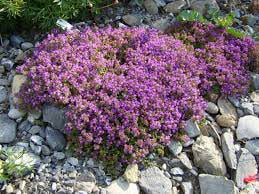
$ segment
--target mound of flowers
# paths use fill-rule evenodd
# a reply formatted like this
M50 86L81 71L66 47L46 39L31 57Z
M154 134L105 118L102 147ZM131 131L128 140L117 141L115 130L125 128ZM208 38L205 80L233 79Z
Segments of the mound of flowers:
M51 34L37 46L34 52L17 71L27 76L28 80L23 86L19 96L21 100L20 106L25 109L39 108L45 104L53 104L66 108L67 121L65 129L72 144L77 146L78 151L89 153L100 159L128 163L138 162L160 144L164 145L168 144L175 133L184 127L185 121L191 118L196 119L202 118L206 104L201 94L218 81L224 94L245 92L248 76L244 63L248 60L246 50L236 50L249 41L243 40L229 40L229 44L233 44L232 50L222 51L223 42L219 45L220 49L216 48L214 44L204 43L206 53L201 48L200 55L208 55L208 57L197 57L197 51L187 44L170 36L151 29L136 28L128 29L114 29L110 27L104 29L94 28L88 28L81 32L77 31Z

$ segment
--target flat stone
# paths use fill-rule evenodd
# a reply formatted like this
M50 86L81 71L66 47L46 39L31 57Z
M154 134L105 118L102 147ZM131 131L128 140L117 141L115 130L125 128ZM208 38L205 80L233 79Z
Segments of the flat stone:
M256 117L251 115L247 115L247 116L242 117L239 119L238 126L236 132L237 138L238 140L245 139L250 139L254 138L259 137L259 118Z
M41 127L39 126L35 126L37 125L33 126L32 126L29 131L29 133L31 133L33 135L37 134L41 131Z
M208 104L206 110L208 113L213 114L217 114L219 110L219 109L216 104L212 102L208 102Z
M185 167L189 169L192 169L193 168L192 164L190 160L185 152L181 153L180 153L177 158L178 158L183 165Z
M70 156L67 160L67 162L73 166L78 166L79 162L77 158L71 157Z
M253 115L254 113L253 108L253 104L251 103L245 102L241 104L241 107L246 115Z
M193 187L191 182L182 182L181 185L182 191L183 189L184 194L193 194L194 192L193 191Z
M48 146L44 145L42 145L41 148L42 149L41 152L43 155L48 156L52 153L51 152Z
M15 119L22 118L24 116L25 116L26 113L17 109L13 108L11 108L8 113L8 115L11 119Z
M29 42L25 42L21 44L22 51L23 50L25 51L32 48L35 46L31 43Z
M236 97L232 96L228 96L228 100L237 108L239 108L241 104L240 103L239 99Z
M128 15L124 15L122 18L123 21L130 26L136 26L141 24L141 20L140 19L137 15L129 14Z
M209 174L218 175L225 175L226 173L226 167L223 158L223 154L214 142L213 138L211 137L204 136L200 136L193 145L192 148L194 159L195 164L205 172Z
M175 176L180 176L184 175L184 171L180 168L178 167L174 167L176 168L172 168L170 171L171 174Z
M250 140L246 142L245 147L245 148L249 150L249 152L253 154L254 155L259 155L259 139L254 139L256 140Z
M171 142L168 146L170 152L175 156L179 155L182 151L183 147L180 141L173 140L172 142L171 140Z
M17 48L19 48L21 44L22 42L23 44L24 40L22 37L16 35L12 35L10 38L11 45Z
M142 191L146 194L171 194L172 183L170 179L166 177L160 169L156 167L150 167L145 170L141 171L140 175L139 184L141 188Z
M231 128L229 127L236 126L237 123L235 117L233 115L227 114L223 114L225 115L217 115L216 120L217 124L218 124L222 127Z
M237 114L235 107L232 104L227 98L222 97L221 96L218 100L217 104L220 110L220 113L223 115L227 115L225 114L232 115L235 119L236 121L238 117Z
M178 0L167 4L164 8L166 12L173 13L179 13L183 8L186 4L187 3L183 0Z
M225 132L222 136L221 141L222 139L222 149L225 160L228 167L232 169L236 169L237 165L237 158L235 152L234 140L233 133L231 132Z
M240 156L238 160L238 163L236 171L235 180L236 183L239 188L243 188L245 187L244 178L248 177L249 176L257 174L257 164L255 158L247 149L243 148L241 148L241 152Z
M17 123L10 119L8 117L6 114L0 114L0 143L10 143L14 141L16 137L16 131Z
M201 194L238 194L233 181L229 180L225 177L221 176L217 176L206 174L200 174L199 176L199 180L201 192Z
M128 165L123 175L124 178L129 182L135 183L138 182L139 178L139 176L138 178L139 174L138 165L136 164L130 164L132 165Z
M197 123L193 121L191 119L186 122L186 127L184 129L188 136L192 138L199 136L201 133L200 129Z
M51 124L53 128L62 130L64 128L65 124L65 114L64 110L63 110L51 105L45 105L43 108L43 121Z
M144 4L145 9L151 14L157 14L158 12L158 7L156 3L152 0L145 0L143 6Z
M111 184L111 185L106 188L106 194L139 194L140 192L139 186L137 184L133 183L128 183L128 182L121 178L114 180Z
M40 136L36 135L32 135L30 139L30 141L37 145L42 145L44 141L44 139Z
M151 24L152 27L162 31L164 32L171 24L170 23L170 19L168 18L161 18L163 19L159 19L155 21Z
M47 127L46 130L46 140L47 144L51 147L50 148L56 151L62 151L66 146L66 139L65 139L63 134L57 130L55 130L49 127Z
M54 158L58 160L62 160L65 159L65 154L62 152L57 152L55 151L53 155Z
M0 86L0 103L2 103L6 101L7 100L7 96L8 94L6 89L4 88L6 87Z

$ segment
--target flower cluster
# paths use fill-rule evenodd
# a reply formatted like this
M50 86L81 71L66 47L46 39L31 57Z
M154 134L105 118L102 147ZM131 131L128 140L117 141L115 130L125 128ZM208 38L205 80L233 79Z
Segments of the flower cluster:
M248 72L249 68L249 64L251 64L252 57L250 55L255 49L255 45L252 39L247 37L241 38L237 38L227 33L225 29L214 25L215 24L204 24L197 22L180 22L176 23L168 29L168 33L181 40L186 44L194 46L195 56L199 59L199 63L203 70L200 89L203 94L207 92L214 87L220 88L221 93L225 95L237 95L247 91L249 83L249 76Z
M28 58L24 64L17 70L28 77L28 82L24 84L19 95L22 102L21 107L29 109L38 108L45 104L55 104L66 108L67 121L65 129L70 138L72 144L76 144L80 152L89 152L93 156L104 160L131 163L138 162L160 144L164 145L168 144L175 133L184 127L185 121L191 118L200 119L206 106L202 94L216 83L220 84L223 94L243 92L246 88L247 72L244 66L248 60L248 46L253 44L246 40L238 40L216 32L214 41L208 41L214 36L206 37L207 32L196 24L192 28L198 31L195 35L189 35L193 30L184 34L183 42L153 29L136 28L114 29L110 27L101 29L97 28L88 28L80 32L76 31L51 34L37 46L32 56ZM194 47L189 44L183 44L187 41L191 42ZM175 37L182 35L176 33Z

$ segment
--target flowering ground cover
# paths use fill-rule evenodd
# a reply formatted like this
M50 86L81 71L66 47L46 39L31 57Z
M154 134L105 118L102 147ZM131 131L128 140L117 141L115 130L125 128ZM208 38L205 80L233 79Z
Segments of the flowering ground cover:
M110 27L101 29L97 28L88 28L81 32L77 31L51 34L37 46L32 56L28 58L24 64L18 68L19 72L26 75L28 80L19 94L21 101L20 106L25 109L31 109L38 108L45 104L54 104L66 108L67 123L65 129L72 143L77 146L78 151L91 153L95 157L105 160L118 161L125 163L131 163L138 162L160 144L165 145L169 143L174 134L183 128L186 120L191 119L201 119L206 105L203 95L215 87L218 87L222 94L242 94L248 89L248 65L250 60L249 51L254 48L252 40L247 38L241 39L235 38L216 28L212 25L205 26L197 23L191 23L192 26L182 27L177 30L171 29L170 34L174 33L174 37L152 29L135 28L115 29Z

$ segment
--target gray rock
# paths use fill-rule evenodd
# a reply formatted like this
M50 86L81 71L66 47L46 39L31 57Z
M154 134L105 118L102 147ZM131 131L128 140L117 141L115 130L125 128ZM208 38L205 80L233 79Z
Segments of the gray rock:
M0 86L9 86L10 84L8 80L6 79L0 79Z
M211 8L213 8L217 10L219 10L219 8L216 0L199 0L197 1L192 1L191 5L191 9L196 11L200 13L202 15L206 14L206 13L208 9L208 5Z
M30 147L33 152L37 155L40 155L42 149L41 146L35 145L34 143L30 142Z
M63 134L57 130L55 130L49 127L47 127L46 130L46 140L47 144L51 147L50 148L56 151L60 151L64 149L66 145L66 141Z
M240 106L240 102L238 98L232 96L228 96L228 100L237 108L241 107Z
M5 114L0 114L0 143L10 143L14 141L16 137L16 130L17 124L13 120L9 119L7 115Z
M57 160L61 160L65 159L65 154L62 152L57 152L55 151L53 155L53 157Z
M257 20L258 20L257 17L251 14L247 14L247 15L242 16L242 18L241 18L244 23L244 24L248 25L252 27L256 24Z
M199 180L201 192L201 194L238 194L236 191L235 185L233 181L229 180L225 177L221 176L217 176L206 174L200 174L199 176Z
M34 121L40 118L42 113L41 111L34 110L28 113L28 115L27 120L31 122L32 123L36 122Z
M122 178L121 178L114 180L111 184L111 185L106 188L106 194L139 194L140 192L139 186L137 184L133 183L129 183Z
M42 150L41 151L43 155L48 156L52 153L51 152L48 146L44 145L42 145L41 148Z
M170 25L170 19L168 18L161 18L163 19L159 19L155 21L151 24L152 27L162 31L164 32Z
M91 193L93 190L95 186L96 182L95 176L90 172L86 171L85 172L76 178L76 182L75 189L77 191L82 190L88 192L86 193Z
M222 136L221 141L222 139L222 149L224 157L229 168L234 169L236 169L237 165L237 158L235 152L234 140L233 133L231 132L225 132Z
M253 108L253 104L251 103L245 102L241 104L241 107L246 115L253 115L254 113Z
M205 172L209 174L218 175L225 175L226 173L226 167L223 158L223 156L220 150L216 145L212 137L203 136L199 136L193 145L192 148L194 159L195 164Z
M257 174L257 164L255 158L247 149L243 148L241 148L241 152L240 156L238 160L238 163L236 171L235 180L236 183L239 188L243 188L245 187L244 178L248 177L249 176Z
M2 103L6 101L7 100L7 96L8 94L6 89L4 88L6 87L0 86L0 103Z
M31 43L29 42L25 42L21 44L22 51L23 49L24 51L30 49L34 47L35 46Z
M251 100L254 102L259 103L259 90L252 92L250 95Z
M1 62L1 66L2 64L6 69L10 71L13 67L14 66L14 62L7 58L2 58Z
M33 135L37 134L41 131L41 127L39 126L35 126L37 125L33 126L32 126L29 131L29 133L31 133Z
M183 189L184 194L193 194L193 187L191 182L182 182L181 185L182 191Z
M181 153L178 155L178 158L183 165L185 167L189 169L190 169L194 168L192 166L192 164L190 160L185 152Z
M11 108L8 113L8 116L12 119L17 119L23 117L26 113L14 108Z
M10 38L11 45L17 48L19 48L21 44L22 42L23 44L24 40L22 37L16 35L12 35Z
M168 146L169 150L172 154L176 156L182 152L183 147L181 143L181 142L175 140L171 141L171 142Z
M223 115L227 115L225 114L232 115L235 119L236 121L238 117L237 118L237 113L235 107L230 103L232 102L229 102L227 98L222 97L221 96L218 100L217 104L220 110L220 113Z
M70 156L67 160L67 162L73 166L78 166L79 162L77 158L71 157Z
M42 162L41 161L40 157L32 153L24 153L20 158L16 160L17 165L18 164L22 164L28 167L29 167L33 166L38 165Z
M206 111L211 114L217 114L219 110L219 109L216 104L212 102L208 102L208 107L207 105Z
M191 119L186 122L186 127L184 129L188 136L192 138L195 137L199 136L201 132L199 127L197 123L195 121L194 123Z
M154 0L154 1L158 7L162 7L166 5L166 2L163 0Z
M129 14L128 15L124 15L122 18L124 22L130 26L136 26L141 24L141 20L137 15Z
M12 95L14 98L14 103L17 103L18 101L17 97L15 97L17 93L19 93L20 90L22 85L26 82L27 79L26 76L22 75L15 75L13 79L12 86Z
M157 14L158 12L158 7L156 3L152 0L145 0L144 2L144 6L147 11L151 14Z
M259 74L252 74L252 86L257 90L259 90Z
M171 194L172 183L170 179L166 177L160 169L156 167L150 167L145 170L141 171L139 182L139 184L141 188L142 191L147 194Z
M65 114L64 110L58 108L54 106L49 105L45 105L43 108L43 121L51 124L53 128L62 130L64 128L65 122Z
M40 136L36 135L32 135L30 139L30 141L37 145L42 145L44 141L44 139Z
M259 118L256 117L251 115L246 116L242 117L239 119L238 126L236 132L237 138L238 140L245 139L250 139L254 138L259 137Z
M253 154L254 155L259 155L259 139L254 139L256 140L250 140L246 142L245 147L245 148L249 150L249 152Z
M253 109L255 114L258 116L259 116L259 105L255 104L253 108L255 109Z
M229 114L224 114L222 115L217 115L216 119L217 125L218 123L221 127L225 127L229 128L233 126L236 126L236 121L234 116Z
M4 73L5 71L5 67L4 66L0 66L0 73Z
M21 122L18 127L18 130L21 131L29 131L32 125L31 124L29 121L25 120L26 121Z
M170 171L171 174L175 176L180 176L184 175L184 171L180 168L178 167L174 167L176 168L172 168Z
M167 4L164 8L166 12L173 13L179 13L183 8L186 4L185 0L178 0Z

